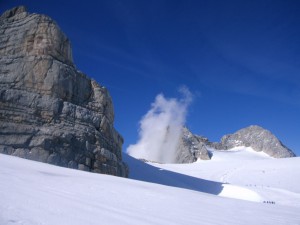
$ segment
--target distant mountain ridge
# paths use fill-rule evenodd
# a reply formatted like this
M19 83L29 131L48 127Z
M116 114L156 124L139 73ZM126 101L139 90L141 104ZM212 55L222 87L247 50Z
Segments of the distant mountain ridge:
M225 135L222 137L220 142L210 142L209 139L203 136L199 136L191 133L186 127L183 128L178 145L176 151L176 163L189 163L197 161L198 159L203 160L210 160L212 155L210 153L209 149L217 150L228 150L233 148L242 146L247 147L251 147L255 151L259 152L263 152L274 158L281 158L296 157L295 153L284 145L277 137L268 130L256 125L251 125L251 126L241 129L234 133Z

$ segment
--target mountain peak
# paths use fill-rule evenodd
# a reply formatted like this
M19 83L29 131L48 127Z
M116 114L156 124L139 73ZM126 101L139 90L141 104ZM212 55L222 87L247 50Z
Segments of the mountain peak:
M252 125L245 128L241 129L236 132L232 134L225 135L222 137L220 142L211 142L205 137L192 134L187 127L182 128L182 133L177 147L176 158L176 163L188 163L196 161L199 159L203 159L207 160L211 159L211 155L209 149L216 150L228 150L237 147L251 147L255 151L259 152L263 152L272 157L277 158L281 158L294 157L296 156L291 150L281 143L279 139L273 134L269 131L260 126L256 125Z
M268 130L261 127L257 125L253 125L239 130L233 134L226 135L222 137L221 141L221 145L224 149L228 149L239 146L252 147L256 151L260 152L261 151L275 158L280 158L293 157L296 155L292 151L282 144L280 140L273 134Z
M27 12L27 8L24 6L18 6L16 7L15 7L6 11L2 14L0 18L8 18L13 17L19 14Z

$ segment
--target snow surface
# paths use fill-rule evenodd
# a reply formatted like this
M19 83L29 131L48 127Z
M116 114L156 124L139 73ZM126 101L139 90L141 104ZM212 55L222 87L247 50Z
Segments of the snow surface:
M198 162L190 164L150 164L154 166L167 171L171 171L194 177L205 179L212 181L223 183L223 190L217 195L221 196L261 202L268 201L275 201L276 204L300 206L300 157L277 159L273 158L262 152L257 152L249 147L237 147L233 149L224 151L210 151L213 155L212 160L199 160Z
M31 225L42 225L123 224L223 224L300 224L299 185L300 158L296 158L275 160L257 156L257 159L250 160L240 155L248 153L238 151L231 151L232 160L226 159L227 155L221 161L222 156L217 154L227 154L221 152L215 153L212 161L203 161L191 164L147 164L124 154L124 158L130 165L131 179L91 173L59 167L0 154L0 225L16 224ZM261 201L275 201L277 204L265 204ZM250 201L245 201L237 198L245 198L245 194ZM252 156L257 153L247 152Z

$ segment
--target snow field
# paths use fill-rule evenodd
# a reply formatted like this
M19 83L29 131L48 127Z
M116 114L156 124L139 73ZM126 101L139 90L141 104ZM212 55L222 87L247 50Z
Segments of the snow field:
M155 167L125 156L126 160L134 164L130 167L132 171L135 167L144 166L143 170L133 172L132 175L141 180L147 181L152 179L153 183L85 172L63 168L0 154L0 225L16 224L29 225L61 225L67 224L78 225L87 224L91 225L102 224L213 224L300 224L300 207L296 205L266 204L222 197L217 195L222 192L222 185L226 188L227 184L205 180ZM202 187L197 184L207 184L208 188ZM196 166L201 163L196 163L188 166ZM163 165L166 167L175 165Z

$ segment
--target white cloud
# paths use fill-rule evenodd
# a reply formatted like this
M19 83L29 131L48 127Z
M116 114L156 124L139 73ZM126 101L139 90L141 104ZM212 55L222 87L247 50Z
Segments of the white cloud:
M143 117L140 122L139 139L137 143L128 147L127 149L127 153L136 158L140 158L165 163L173 163L175 159L175 153L179 138L182 126L185 124L187 109L192 100L193 96L187 87L183 86L178 90L182 95L181 99L171 98L165 98L163 94L157 95L154 102L151 106L150 110Z

